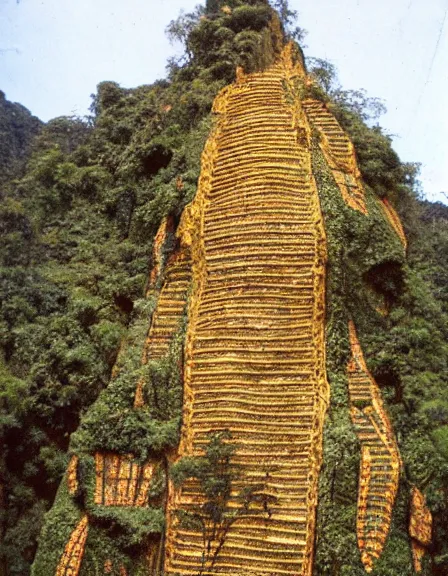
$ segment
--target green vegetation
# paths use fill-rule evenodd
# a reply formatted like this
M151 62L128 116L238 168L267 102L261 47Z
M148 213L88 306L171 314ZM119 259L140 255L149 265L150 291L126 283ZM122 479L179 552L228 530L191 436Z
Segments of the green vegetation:
M211 105L218 90L234 79L236 65L252 71L269 65L281 49L284 31L292 38L303 37L285 0L273 2L280 14L279 21L265 0L207 0L205 6L172 22L167 33L185 46L185 57L169 63L168 79L127 91L113 82L102 82L93 98L90 118L58 117L43 126L20 105L8 103L0 92L0 364L0 431L3 449L0 461L0 573L10 576L29 575L39 533L41 546L32 572L36 576L51 576L70 534L86 508L91 516L84 574L101 574L106 558L138 575L144 573L141 552L150 540L163 533L167 452L177 445L181 418L182 386L179 364L185 327L181 327L166 358L141 366L141 352L158 291L144 299L154 235L163 217L171 213L176 223L184 207L195 195L203 146L212 126ZM382 104L359 91L343 91L337 84L331 64L311 59L308 64L319 85L308 88L310 95L328 102L355 144L366 189L369 219L346 207L315 140L313 164L327 229L329 256L327 296L327 367L331 390L331 405L324 433L324 463L320 483L315 574L319 576L362 576L363 572L356 541L356 501L360 448L349 417L346 367L349 351L347 320L354 318L369 368L382 388L403 458L404 469L390 536L374 576L413 575L407 530L409 486L415 484L426 493L434 518L434 538L422 575L444 576L448 570L448 279L445 258L448 247L448 208L422 201L418 183L418 166L401 162L391 146L391 140L376 123ZM212 562L217 549L206 542L219 542L233 518L227 508L233 475L230 465L233 447L217 434L202 459L181 461L171 472L178 483L195 477L207 497L203 509L183 513L183 522L198 522L205 527L204 564ZM92 501L95 450L132 453L142 462L150 455L161 462L148 510L96 506ZM80 492L72 498L62 482L42 532L43 517L53 502L71 452L80 455ZM407 257L378 204L377 198L387 197L401 215L409 243ZM135 385L143 377L146 408L132 410ZM241 495L241 509L262 502L262 489ZM164 248L167 256L175 245L171 237ZM377 313L378 306L388 309L387 317Z
M313 164L325 219L329 253L327 289L327 370L331 391L331 405L324 432L324 463L321 476L318 515L318 539L315 569L316 576L360 576L365 573L357 551L356 532L356 506L360 449L349 417L346 367L350 352L347 323L350 318L355 321L368 366L382 390L397 438L404 466L390 534L384 552L373 573L382 576L413 574L407 527L409 516L409 490L413 484L424 490L434 517L433 545L424 565L423 574L445 574L447 569L448 475L446 416L448 346L447 341L446 273L440 257L448 242L446 212L443 206L420 201L416 166L402 164L391 147L391 141L378 126L369 127L367 123L379 109L378 101L366 99L364 94L339 91L331 99L331 68L320 63L320 68L325 68L328 93L313 87L313 95L328 102L355 144L361 171L365 182L369 218L365 218L345 205L316 142ZM409 244L406 260L397 238L390 230L375 198L385 196L397 207L403 221ZM387 317L378 313L377 307L388 309Z

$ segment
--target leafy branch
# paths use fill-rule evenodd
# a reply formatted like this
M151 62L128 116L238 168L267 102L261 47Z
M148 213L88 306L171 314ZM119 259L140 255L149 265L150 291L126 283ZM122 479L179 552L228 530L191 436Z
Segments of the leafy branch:
M176 487L180 487L188 481L198 481L203 502L194 504L186 510L177 510L177 517L182 527L202 534L203 547L198 576L213 569L225 543L231 527L239 520L256 515L271 517L272 513L270 506L276 502L276 498L266 492L266 482L269 476L267 471L265 482L245 486L235 494L235 483L241 482L241 470L230 462L237 446L230 442L231 436L229 430L211 433L204 457L184 457L171 468L171 475Z

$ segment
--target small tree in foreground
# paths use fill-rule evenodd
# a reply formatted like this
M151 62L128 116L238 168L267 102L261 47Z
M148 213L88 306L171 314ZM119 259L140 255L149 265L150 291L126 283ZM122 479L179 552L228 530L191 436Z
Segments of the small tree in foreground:
M230 529L235 522L248 516L261 515L269 519L271 515L270 505L276 503L276 498L266 493L266 482L270 474L266 471L266 480L262 483L248 485L236 492L235 483L241 484L241 470L230 461L237 447L230 442L231 436L229 430L210 433L210 439L205 449L205 455L200 457L184 457L172 467L171 473L175 486L180 487L188 480L197 480L203 498L202 503L193 505L187 510L177 510L177 516L183 528L201 532L203 540L203 549L198 574L200 576L206 571L212 570L224 545Z

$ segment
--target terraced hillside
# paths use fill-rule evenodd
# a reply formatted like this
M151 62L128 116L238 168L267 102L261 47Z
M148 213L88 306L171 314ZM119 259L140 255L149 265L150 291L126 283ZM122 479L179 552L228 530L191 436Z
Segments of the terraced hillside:
M203 570L237 574L311 574L317 482L321 456L322 423L327 401L327 387L324 368L324 279L325 241L316 188L311 173L308 123L297 98L290 98L294 77L303 76L301 65L293 65L288 47L281 60L267 71L246 76L240 73L237 83L224 90L214 103L220 119L204 151L199 192L181 226L185 242L192 244L194 289L191 299L186 349L184 424L180 455L201 455L210 431L229 429L237 448L233 463L243 469L243 479L236 489L262 481L264 493L276 498L268 514L246 514L233 524L213 566L211 559ZM167 540L167 574L195 574L201 566L203 534L182 528L175 519L173 509L187 509L202 499L193 481L172 497ZM231 502L235 511L240 504Z
M422 561L432 540L432 527L433 521L431 512L427 505L425 496L418 488L414 486L411 491L411 507L409 523L409 532L411 540L414 568L417 573L422 572Z
M164 281L160 293L156 309L153 315L151 325L145 345L142 360L144 364L151 360L160 360L168 354L172 340L180 328L186 305L187 295L191 280L191 260L188 250L175 252L168 261ZM145 405L143 391L144 383L142 379L137 385L134 403L135 408ZM156 265L153 270L157 270L159 264L155 258ZM156 242L155 251L159 250ZM162 225L161 230L166 226Z
M302 102L303 107L310 122L318 131L321 138L320 145L337 184L345 201L350 207L363 213L367 214L363 187L353 144L326 105L322 101L307 99Z
M84 515L73 532L65 548L61 559L56 571L56 576L77 576L81 566L86 541L88 533L88 517Z
M407 249L407 240L400 218L392 205L387 198L383 198L380 202L382 207L391 226L399 238L402 243L404 248Z
M372 571L375 560L379 558L383 550L390 527L394 503L397 493L401 460L393 431L387 414L382 403L380 390L367 369L353 322L350 322L349 328L352 356L348 369L349 375L349 386L352 420L361 444L362 455L361 462L357 525L358 543L361 553L361 558L368 572Z

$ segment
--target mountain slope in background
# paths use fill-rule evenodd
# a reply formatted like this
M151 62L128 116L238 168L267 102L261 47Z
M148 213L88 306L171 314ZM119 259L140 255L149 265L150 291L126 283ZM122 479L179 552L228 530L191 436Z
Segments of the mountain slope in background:
M3 182L14 175L20 168L23 164L29 152L30 145L33 139L41 128L42 123L35 117L24 107L17 103L12 103L7 100L4 93L0 90L0 182Z

